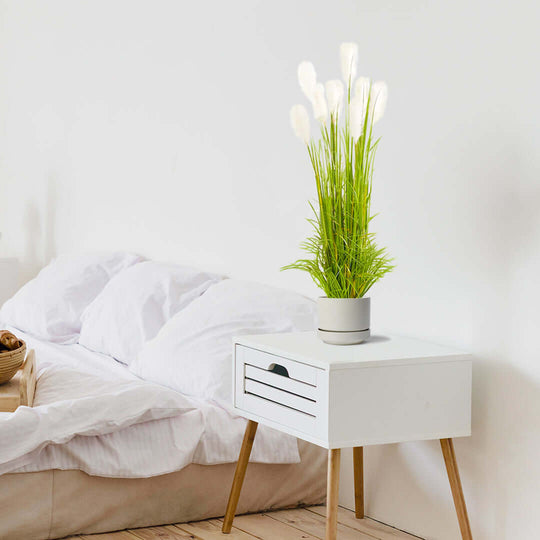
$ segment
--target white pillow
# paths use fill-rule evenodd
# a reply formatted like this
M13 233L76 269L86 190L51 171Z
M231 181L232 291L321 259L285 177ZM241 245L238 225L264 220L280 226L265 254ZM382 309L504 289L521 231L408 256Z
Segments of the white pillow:
M76 343L81 327L81 316L84 310L101 291L109 280L118 272L143 260L139 255L117 252L105 254L62 255L55 259L47 266L41 270L37 277L27 283L9 300L4 304L0 312L0 321L46 340L61 343Z
M154 337L166 322L174 315L203 293L213 283L219 281L222 277L189 267L148 261L136 265L116 275L83 313L79 343L91 350L109 355L128 365L132 362L146 341Z
M156 337L145 345L130 369L142 378L165 385L185 394L215 401L226 407L230 407L232 400L232 338L237 335L301 331L315 329L315 305L313 301L296 293L260 284L230 279L212 286L200 297L170 320L161 330Z

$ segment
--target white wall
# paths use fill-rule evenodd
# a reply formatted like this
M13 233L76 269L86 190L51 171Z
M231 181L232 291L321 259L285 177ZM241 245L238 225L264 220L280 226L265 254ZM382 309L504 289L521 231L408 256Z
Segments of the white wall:
M470 350L475 354L473 437L455 442L475 539L535 539L539 535L540 419L540 217L539 96L537 23L540 12L533 1L430 1L240 2L3 0L0 9L0 256L18 256L28 277L57 252L124 247L158 258L189 262L317 295L307 276L277 270L300 255L297 246L309 231L307 199L313 196L313 180L303 148L289 131L288 107L302 99L294 78L297 62L312 59L324 80L338 76L338 44L346 39L360 42L360 73L387 80L391 92L387 114L379 126L383 137L376 165L374 204L380 214L373 223L381 241L396 258L397 270L373 289L373 328L426 338ZM438 444L422 442L367 449L367 514L430 539L451 540L459 535ZM343 501L351 504L350 470L344 468Z

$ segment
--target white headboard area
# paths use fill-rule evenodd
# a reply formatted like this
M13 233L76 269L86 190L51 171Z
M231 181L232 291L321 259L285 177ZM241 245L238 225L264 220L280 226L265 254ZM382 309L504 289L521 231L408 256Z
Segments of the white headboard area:
M540 271L539 108L540 83L534 38L540 9L535 2L519 3L519 31L509 31L508 21L517 21L514 2L338 1L252 2L113 1L73 2L68 0L0 2L0 257L20 259L22 280L29 278L55 254L73 251L130 249L156 259L181 262L318 296L307 274L278 269L303 255L298 246L310 232L308 200L316 194L307 152L289 127L289 108L296 103L307 104L296 82L296 67L301 60L314 60L321 81L338 78L338 44L352 39L360 44L359 73L389 83L388 108L377 129L382 137L375 162L373 208L378 241L395 257L396 269L372 289L372 332L389 330L471 351L475 356L472 439L455 444L473 528L481 538L494 538L511 526L513 539L534 537L522 520L524 509L539 501L535 478L540 477L539 440L528 431L536 424L539 372L537 335L539 326ZM430 472L440 470L440 453L425 442L381 450L371 449L366 458L367 514L420 535L445 540L455 538L455 516L444 475L434 478ZM343 503L353 497L344 483ZM510 478L514 490L502 499ZM514 433L514 443L501 437Z

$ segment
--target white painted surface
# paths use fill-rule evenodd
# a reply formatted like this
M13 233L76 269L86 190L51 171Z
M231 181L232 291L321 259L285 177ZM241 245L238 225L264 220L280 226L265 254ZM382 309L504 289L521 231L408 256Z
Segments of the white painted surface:
M331 448L339 448L400 442L469 436L471 431L471 361L467 354L458 359L447 362L429 360L421 363L391 364L384 366L363 367L356 370L335 370L330 373L329 394L329 439Z
M234 339L236 344L248 346L256 350L249 353L262 368L272 362L280 363L293 370L305 370L302 377L307 377L310 372L300 365L285 363L288 359L321 369L328 370L355 369L363 367L441 362L458 361L470 355L463 351L418 339L392 335L383 335L373 336L361 345L337 346L324 343L317 337L316 332L306 332L239 336ZM257 355L257 349L277 356L280 360L273 360L267 355Z
M245 392L285 406L312 416L316 415L318 411L318 407L316 402L307 399L277 388L272 387L260 382L250 380L246 378L244 388Z
M474 353L473 437L455 442L475 540L535 539L540 529L540 459L540 397L539 331L540 325L540 193L538 35L539 5L534 2L383 0L232 2L50 1L0 0L0 196L5 202L0 213L0 256L17 256L27 278L54 254L66 251L126 247L160 259L183 261L319 296L308 277L298 272L278 273L278 268L299 256L298 244L309 234L307 201L315 192L307 157L289 128L288 107L303 100L296 83L296 64L306 58L314 61L323 81L339 75L337 52L341 40L357 40L360 45L360 72L389 83L389 109L378 127L383 138L376 158L373 209L380 214L372 221L380 241L396 259L396 271L371 290L373 334L389 331L442 343ZM425 442L366 448L367 514L435 540L455 540L459 533L438 444ZM343 455L342 503L352 504L350 459Z
M238 414L327 448L343 448L417 440L423 440L469 436L471 431L471 388L472 360L470 355L422 341L390 336L360 345L347 347L331 347L317 340L315 332L244 336L235 339L233 370L235 374L234 405ZM258 373L275 365L285 366L288 374L267 373L265 377ZM314 386L292 380L296 377L311 378L309 369L317 377ZM309 398L303 393L306 386L312 391Z
M23 282L21 279L21 271L18 259L14 258L0 258L0 305L14 294Z
M317 396L317 390L316 386L298 381L292 378L279 375L251 365L245 364L245 378L260 382L272 386L276 386L286 391L308 399L315 400Z
M291 361L284 351L283 347L273 347L267 343L271 341L275 344L277 340L268 340L271 335L265 336L258 336L254 339L251 339L247 336L242 336L235 339L233 350L237 356L246 354L245 348L250 346L249 355L249 359L241 359L247 364L253 365L262 369L271 370L277 365L286 369L288 373L289 377L307 384L317 386L318 371L325 368L324 364L315 365L310 356L305 354L301 356L287 349L289 355L293 355L295 361ZM261 347L260 351L257 347Z
M264 424L283 432L296 436L300 436L305 440L322 446L327 435L327 417L326 409L328 390L328 374L321 368L272 354L264 350L256 349L235 343L233 357L234 382L233 386L234 406L239 415ZM285 368L289 377L274 375L273 390L269 385L262 393L259 389L250 393L249 366L255 366L260 370L270 370L276 364ZM297 386L302 385L299 396L306 394L303 388L308 387L314 393L310 396L300 397L285 396L291 389L290 382L296 382ZM257 377L258 381L266 384L263 377Z

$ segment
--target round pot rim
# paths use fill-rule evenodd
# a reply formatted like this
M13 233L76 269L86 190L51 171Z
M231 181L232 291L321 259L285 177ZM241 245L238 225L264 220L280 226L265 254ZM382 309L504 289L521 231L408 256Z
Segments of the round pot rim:
M327 300L351 301L367 300L371 300L369 296L357 297L350 298L350 297L346 298L332 297L323 296L319 296L318 299Z

